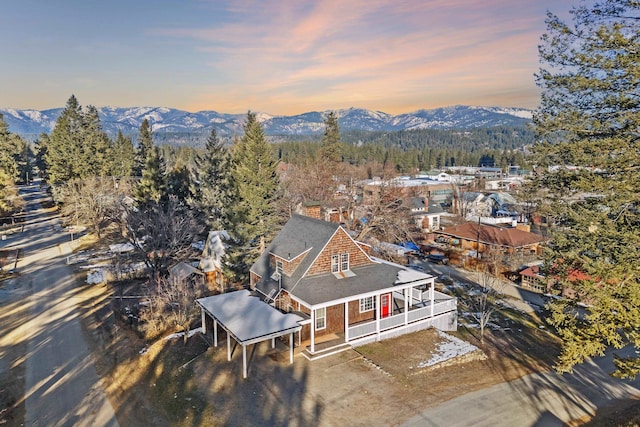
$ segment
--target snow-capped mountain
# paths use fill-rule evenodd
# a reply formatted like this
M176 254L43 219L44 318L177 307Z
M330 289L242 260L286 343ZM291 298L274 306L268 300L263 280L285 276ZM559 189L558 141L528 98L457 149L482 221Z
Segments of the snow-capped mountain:
M422 110L393 116L383 112L352 108L335 111L341 131L357 130L368 131L395 131L409 129L466 129L479 127L510 126L520 126L530 121L533 114L530 110L515 108L454 106L427 110ZM98 110L103 127L110 135L115 135L119 130L126 134L136 135L142 122L146 117L151 122L154 133L201 134L206 136L214 127L220 135L240 134L246 114L228 114L211 111L202 111L194 113L165 107L100 107ZM324 131L324 119L329 111L312 112L291 116L275 116L264 113L257 113L257 118L262 124L267 135L308 135L319 134ZM8 108L0 108L10 131L32 140L42 133L50 133L55 126L57 119L63 108L44 110L23 110Z

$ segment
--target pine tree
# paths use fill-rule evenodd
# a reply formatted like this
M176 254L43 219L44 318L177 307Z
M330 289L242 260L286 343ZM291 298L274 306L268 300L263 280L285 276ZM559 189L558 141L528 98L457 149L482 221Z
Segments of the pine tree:
M557 366L558 371L568 371L588 357L603 354L608 346L619 348L629 343L640 349L640 245L640 192L637 187L640 182L640 93L640 2L629 0L604 0L572 9L572 24L566 23L553 14L548 14L547 29L539 49L542 67L536 79L542 90L541 104L533 118L540 143L535 146L537 185L542 194L541 209L557 226L546 264L549 276L557 278L568 299L554 304L551 320L563 341L563 347ZM634 359L617 360L618 376L634 376L640 372L640 360ZM579 301L590 305L585 314L580 316L576 305Z
M71 95L64 109L56 121L56 125L49 138L47 144L47 149L44 155L44 159L47 165L47 171L49 182L55 185L68 181L73 178L80 177L77 171L82 170L83 115L81 107L74 95Z
M176 197L179 203L184 204L188 204L187 201L192 199L192 194L191 190L193 187L192 185L191 174L188 168L184 165L177 165L166 175L166 189L167 195Z
M88 106L83 113L83 135L82 142L80 147L81 157L76 163L77 167L75 173L79 177L84 178L102 176L109 176L113 167L113 151L112 143L108 136L102 127L97 109L93 106Z
M25 168L27 160L25 156L28 154L26 142L16 134L10 132L2 114L0 114L0 170L4 172L9 179L13 182L17 181L20 177L21 173Z
M113 148L113 158L111 174L116 177L128 177L132 176L135 163L135 152L131 138L131 137L123 135L119 130Z
M257 120L254 113L249 112L244 127L244 134L233 149L233 176L238 199L233 206L231 232L236 244L228 253L234 279L238 281L245 281L248 273L248 268L266 248L267 244L277 232L278 221L275 204L277 198L278 178L276 172L276 163L271 146L266 140L262 126Z
M162 199L166 197L165 172L164 162L160 154L157 146L153 146L148 153L146 162L142 172L142 176L135 191L135 198L140 205L152 203L158 204Z
M216 131L212 129L203 154L196 159L195 184L192 190L194 202L198 210L202 212L206 224L213 230L226 229L229 225L229 211L234 199L232 179L231 157L229 152L218 138Z
M338 119L335 113L332 110L328 115L324 121L325 129L321 143L321 147L320 154L326 159L333 162L338 162L342 161L342 152L343 152L338 123Z
M25 155L28 155L28 148L26 142L17 135L10 132L7 123L5 122L2 114L0 114L0 216L3 216L11 211L16 209L17 193L15 184L28 165Z
M142 123L140 128L139 135L139 142L136 157L136 166L135 170L136 176L141 176L146 164L148 156L154 146L153 141L152 129L149 120L145 118Z
M35 166L39 169L40 178L45 181L49 181L48 170L46 159L49 142L49 135L43 132L35 142Z

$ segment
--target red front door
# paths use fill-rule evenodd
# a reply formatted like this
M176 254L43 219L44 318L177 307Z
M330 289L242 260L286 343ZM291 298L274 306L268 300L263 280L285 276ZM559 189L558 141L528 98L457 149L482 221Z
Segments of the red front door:
M384 318L390 316L391 294L384 294L382 295L381 296L381 317Z

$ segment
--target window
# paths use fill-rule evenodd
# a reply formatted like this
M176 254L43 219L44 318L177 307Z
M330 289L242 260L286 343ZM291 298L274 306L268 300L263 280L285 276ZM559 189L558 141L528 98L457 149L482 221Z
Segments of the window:
M359 301L359 312L361 313L373 310L374 308L374 301L375 301L373 296L362 298Z
M339 261L340 263L340 259L339 255L332 255L331 258L331 271L332 273L336 273L340 271L340 266Z
M315 310L315 329L318 330L325 329L326 327L326 308L324 307Z
M340 254L336 254L331 256L331 273L337 273L343 271L348 271L350 267L350 258L349 253L344 253Z
M340 255L340 259L341 263L340 268L341 271L345 271L349 270L349 253L344 253Z
M276 273L280 276L282 276L283 270L283 262L279 260L277 260L276 263Z

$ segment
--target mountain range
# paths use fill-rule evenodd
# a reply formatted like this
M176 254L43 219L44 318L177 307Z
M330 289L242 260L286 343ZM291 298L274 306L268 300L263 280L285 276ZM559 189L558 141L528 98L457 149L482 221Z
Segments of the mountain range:
M452 106L393 115L382 112L356 108L343 109L335 111L341 131L383 131L387 132L414 129L464 129L501 126L522 126L531 121L532 111L520 108ZM208 135L212 127L221 135L226 136L242 133L242 126L246 118L246 114L228 114L211 111L201 111L194 113L166 107L98 107L98 111L104 130L113 137L119 130L128 135L137 135L141 124L145 118L150 121L154 133L183 134ZM27 139L32 140L42 133L51 133L63 108L43 110L0 108L0 112L9 126L9 130ZM290 116L276 116L263 113L256 113L267 135L317 135L324 131L324 119L329 111L311 112Z

